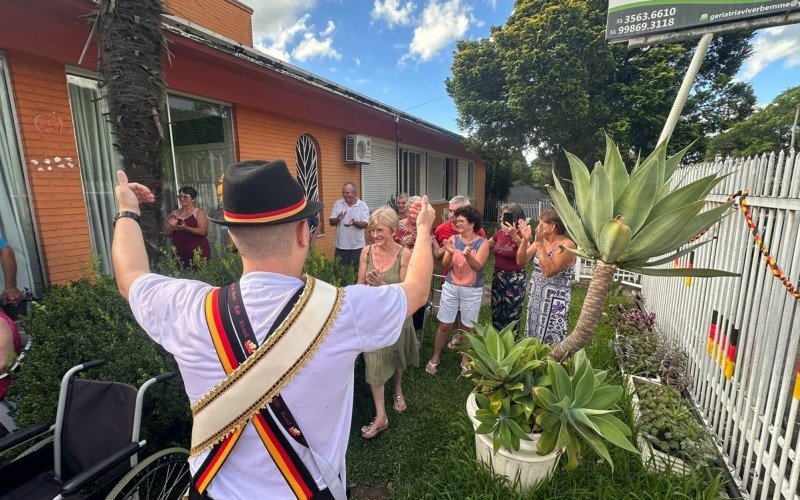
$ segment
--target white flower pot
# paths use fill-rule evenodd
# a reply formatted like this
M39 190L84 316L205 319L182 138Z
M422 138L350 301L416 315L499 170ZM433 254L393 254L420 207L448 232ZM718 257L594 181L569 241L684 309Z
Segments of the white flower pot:
M557 450L547 455L539 455L536 449L538 439L540 434L530 434L531 441L520 441L520 451L513 452L500 448L497 453L493 452L492 436L488 434L475 434L476 450L477 459L491 466L495 474L508 477L512 484L518 475L522 489L526 490L537 483L550 477L561 454L561 450ZM475 413L478 409L474 393L471 393L468 398L466 409L475 430L480 423L475 418Z

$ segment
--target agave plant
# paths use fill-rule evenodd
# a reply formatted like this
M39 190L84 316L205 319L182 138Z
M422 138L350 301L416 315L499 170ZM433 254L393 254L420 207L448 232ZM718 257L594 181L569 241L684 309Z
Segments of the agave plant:
M586 443L614 469L605 441L633 453L640 453L630 442L631 429L612 413L617 411L615 405L624 392L621 386L604 384L607 372L593 369L583 350L576 353L572 360L571 373L561 364L551 359L548 364L549 387L538 387L534 390L536 406L536 423L543 431L537 443L537 451L542 454L550 453L555 449L565 449L568 461L566 469L572 469L578 466L582 451L582 443Z
M464 375L476 385L475 395L478 408L474 416L480 423L475 432L479 434L491 434L495 453L502 447L510 451L518 451L522 440L531 440L533 432L541 432L537 444L537 451L544 455L559 449L565 449L569 460L568 469L578 464L582 442L586 442L614 467L604 443L608 442L627 450L638 453L628 440L630 429L620 420L612 415L623 392L623 387L605 384L606 372L593 369L584 352L580 350L569 363L569 371L548 356L551 347L531 338L514 339L512 323L498 333L492 325L476 325L475 335L464 335L469 343L460 349L470 360L470 366Z
M463 375L475 384L476 399L479 409L475 416L481 423L476 432L480 434L492 433L495 453L501 446L514 452L519 449L520 440L530 440L529 435L533 429L535 414L533 391L534 387L550 385L546 370L546 359L552 347L541 343L540 339L524 338L518 341L514 339L513 322L498 332L490 325L477 324L475 334L461 334L468 340L460 349L470 361L469 368Z
M573 332L550 353L557 360L563 360L583 347L593 336L607 294L617 268L654 276L686 276L701 277L734 276L739 274L713 269L662 269L657 267L698 248L710 240L690 245L674 252L721 219L733 201L703 212L705 196L726 176L714 174L673 189L672 177L688 147L671 157L666 156L667 143L662 143L643 161L637 163L629 174L616 144L606 135L607 147L604 163L597 162L591 172L579 158L567 152L575 193L575 210L570 204L558 179L554 174L554 185L547 188L557 211L577 249L567 249L584 259L595 262L596 266L578 322Z

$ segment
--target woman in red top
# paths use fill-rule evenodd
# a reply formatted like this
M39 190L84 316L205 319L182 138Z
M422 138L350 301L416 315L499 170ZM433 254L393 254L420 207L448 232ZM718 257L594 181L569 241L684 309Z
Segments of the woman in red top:
M499 330L513 321L519 321L525 296L526 282L526 276L525 265L517 265L516 256L521 236L517 228L517 222L525 218L524 212L518 203L509 203L502 206L500 210L501 216L501 227L490 240L490 247L495 257L495 261L491 292L492 325Z
M209 220L204 211L195 206L195 200L197 196L197 192L193 187L185 186L179 189L178 197L180 208L170 214L164 228L164 235L172 237L173 246L184 267L189 267L196 248L201 250L201 257L207 260L211 258L211 249L207 234Z
M22 344L20 335L16 325L1 309L0 312L0 375L4 374L6 369L10 368L12 364L13 355L19 355L22 350ZM6 397L7 390L12 381L11 374L0 379L0 401Z

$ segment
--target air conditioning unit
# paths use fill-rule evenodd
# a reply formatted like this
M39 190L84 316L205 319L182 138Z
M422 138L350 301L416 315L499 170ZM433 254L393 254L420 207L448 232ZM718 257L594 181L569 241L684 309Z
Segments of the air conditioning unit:
M366 136L358 135L347 135L345 139L345 163L369 164L371 160L371 138Z

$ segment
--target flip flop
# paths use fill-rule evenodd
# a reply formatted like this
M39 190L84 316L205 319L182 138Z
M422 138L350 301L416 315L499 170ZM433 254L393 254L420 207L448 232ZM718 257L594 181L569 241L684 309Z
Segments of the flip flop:
M436 375L438 363L435 364L430 361L426 364L425 370L428 374L432 375Z
M393 408L396 412L400 413L406 411L407 407L403 394L399 394L394 396Z
M459 344L461 343L461 339L460 335L456 334L451 339L447 344L447 348L451 350L456 349Z
M375 427L376 420L374 419L368 426L361 427L361 434L362 438L367 439L371 439L377 436L381 432L388 429L388 420L384 425Z

